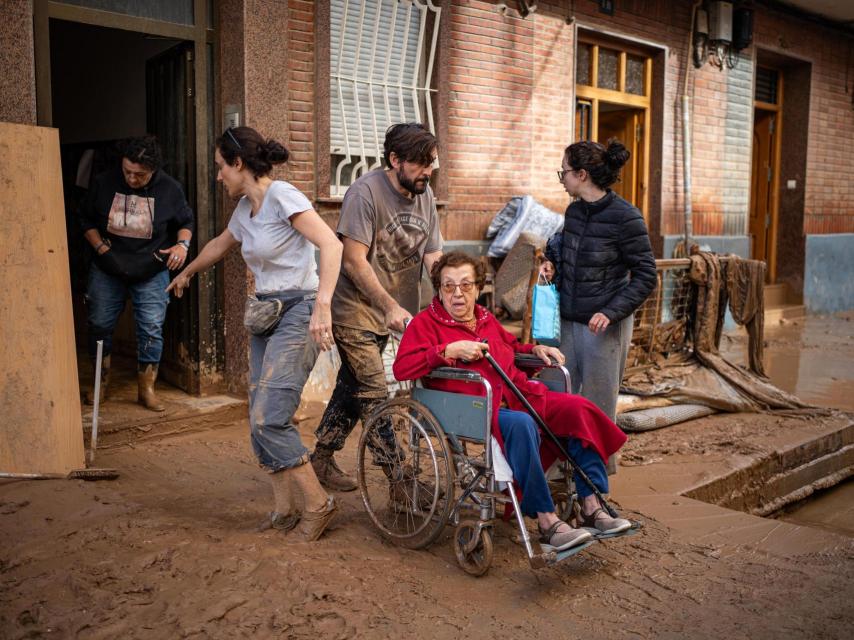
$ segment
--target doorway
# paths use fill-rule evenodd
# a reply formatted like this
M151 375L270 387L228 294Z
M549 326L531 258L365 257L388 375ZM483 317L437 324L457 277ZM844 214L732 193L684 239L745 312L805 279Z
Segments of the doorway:
M751 258L767 262L767 282L772 285L776 280L776 241L778 222L781 139L783 75L775 68L757 66L754 102L754 115L749 218L749 232L751 240Z
M59 130L66 212L75 332L79 355L85 359L86 331L85 293L91 253L78 228L79 213L94 176L120 162L118 146L123 139L150 133L157 136L163 151L164 163L162 170L181 183L191 208L197 212L195 152L195 110L192 102L194 77L192 43L178 39L55 19L50 19L49 26L52 124ZM170 300L164 331L164 348L161 363L161 378L186 391L195 392L194 355L197 351L198 313L196 296L192 295ZM114 354L135 360L136 352L134 320L128 303L114 335Z
M619 140L630 153L630 159L621 172L621 179L611 187L619 195L640 209L647 219L649 211L648 195L650 134L648 125L651 115L652 75L652 54L642 49L616 40L597 38L590 33L580 34L576 52L576 72L575 141L590 140L605 144L612 138Z

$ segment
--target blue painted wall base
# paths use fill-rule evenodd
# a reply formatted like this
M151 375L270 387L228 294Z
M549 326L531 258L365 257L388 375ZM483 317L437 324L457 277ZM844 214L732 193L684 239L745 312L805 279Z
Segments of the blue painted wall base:
M804 285L803 299L805 307L809 313L829 313L854 309L854 234L821 234L807 235L806 242Z

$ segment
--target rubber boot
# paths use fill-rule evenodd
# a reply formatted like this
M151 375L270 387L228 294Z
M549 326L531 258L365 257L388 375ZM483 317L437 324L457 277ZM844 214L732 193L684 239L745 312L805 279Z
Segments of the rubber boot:
M155 394L154 387L158 372L158 365L150 363L139 363L138 368L138 403L150 410L160 412L166 411L164 407Z
M101 375L101 381L99 395L99 404L103 404L106 400L107 389L111 378L111 355L102 356ZM94 405L94 388L87 390L84 397L84 401L86 405ZM93 359L93 371L96 369L97 361Z
M311 457L311 464L318 479L321 484L328 489L335 491L347 492L355 490L358 486L355 480L345 474L338 466L334 459L334 451L327 449L317 447Z

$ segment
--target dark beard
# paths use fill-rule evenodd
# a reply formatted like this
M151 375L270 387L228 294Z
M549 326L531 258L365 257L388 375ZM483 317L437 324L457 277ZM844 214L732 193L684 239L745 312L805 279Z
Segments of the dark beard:
M397 172L398 183L413 195L419 195L425 193L430 180L429 177L425 177L417 181L413 181L405 177L401 168Z

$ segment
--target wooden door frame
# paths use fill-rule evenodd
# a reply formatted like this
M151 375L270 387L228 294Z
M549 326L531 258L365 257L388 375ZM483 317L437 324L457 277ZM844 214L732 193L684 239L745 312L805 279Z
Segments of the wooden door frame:
M207 0L193 0L195 25L184 25L66 4L52 0L33 0L33 26L36 79L37 125L49 127L53 126L50 53L50 19L56 19L77 23L166 37L193 43L195 70L194 88L195 100L195 116L196 200L195 204L196 226L194 238L197 247L201 248L216 235L216 204L211 169L211 150L213 143L209 129L210 121L216 121L215 104L211 104L210 95L215 95L209 81L209 69L215 62L209 54L209 46L216 45L217 33L209 24L214 24L214 16L209 16ZM218 372L224 342L222 328L217 326L218 300L223 294L217 290L215 270L198 274L198 315L196 321L198 353L193 355L197 368L190 381L189 390L194 393L216 390L220 385Z
M573 101L573 124L575 120L575 105L579 99L591 102L590 128L593 139L599 142L598 135L599 105L600 101L640 110L643 114L643 156L639 174L636 178L642 191L640 207L645 220L649 226L649 164L651 136L650 131L652 99L653 53L628 41L608 36L603 37L587 32L576 31L575 46L576 53L574 57L577 62L578 45L582 44L591 45L591 66L590 75L593 86L578 84L576 71ZM618 90L603 89L595 86L598 75L598 54L599 46L619 51L617 76L618 82ZM625 76L626 62L628 54L633 54L644 58L643 96L625 93Z
M755 99L755 89L753 105L754 113L752 127L755 132L756 115L756 109L774 113L774 129L771 142L772 146L772 177L770 189L770 211L771 217L768 229L767 250L766 260L767 264L767 279L769 284L776 283L777 263L777 245L780 193L780 183L783 123L783 71L779 68L764 64L757 63L753 69L761 67L775 71L777 75L777 104L760 101ZM751 189L748 212L752 210L755 195ZM750 217L748 214L747 223L747 233L750 234ZM751 165L751 176L755 168ZM756 75L754 71L754 83Z

